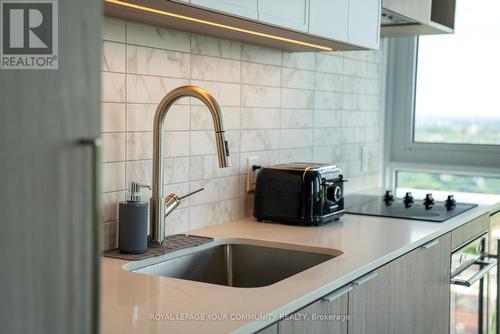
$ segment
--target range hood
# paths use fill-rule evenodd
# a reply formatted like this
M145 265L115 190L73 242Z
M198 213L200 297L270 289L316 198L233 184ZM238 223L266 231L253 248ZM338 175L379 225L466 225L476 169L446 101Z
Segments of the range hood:
M411 25L418 24L418 22L402 15L385 8L382 8L381 13L381 26L407 25Z
M384 0L382 5L381 16L381 37L403 37L434 34L445 34L454 32L455 6L456 0Z

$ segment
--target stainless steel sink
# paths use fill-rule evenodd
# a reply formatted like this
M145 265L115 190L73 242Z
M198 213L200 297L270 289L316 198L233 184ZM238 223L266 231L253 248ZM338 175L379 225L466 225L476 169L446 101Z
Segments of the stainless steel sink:
M273 284L331 259L343 253L337 250L308 247L301 248L294 245L271 243L238 239L235 240L195 247L176 256L172 252L172 258L165 258L159 262L150 264L133 263L124 269L139 273L168 277L241 288L261 287Z

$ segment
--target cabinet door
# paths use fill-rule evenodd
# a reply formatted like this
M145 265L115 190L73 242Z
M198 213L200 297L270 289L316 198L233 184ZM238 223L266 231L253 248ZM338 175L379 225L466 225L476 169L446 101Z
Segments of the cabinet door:
M337 290L293 314L291 318L283 320L278 323L278 327L279 333L304 334L308 333L313 334L347 334L347 328L348 300L348 294L351 289L350 285ZM298 317L293 318L294 314Z
M309 0L258 0L259 20L264 22L283 27L306 32L308 31L309 13Z
M348 37L349 43L360 46L373 49L378 49L379 45L380 31L380 17L381 5L380 0L349 0L349 20Z
M378 333L397 334L401 333L416 334L444 334L449 332L449 286L451 239L449 233L387 264L373 272L353 282L353 288L349 295L349 332L359 334Z
M278 334L278 327L277 323L275 323L263 329L256 333L259 334Z
M309 27L309 33L339 41L348 42L348 28L349 6L349 0L312 0L310 4Z
M258 20L257 4L257 0L191 0L190 2L195 5L197 5L223 12L253 19Z
M406 332L395 332L390 320L394 315L396 301L394 285L396 275L392 270L394 266L390 263L360 278L352 283L353 288L349 295L349 312L348 333L362 334L383 333L389 334L392 333L397 334Z
M102 0L79 1L58 1L58 69L35 69L13 70L0 69L0 182L2 189L0 193L1 221L0 225L1 271L0 333L98 333L99 298L98 293L99 252L96 235L101 225L96 225L92 212L95 193L92 184L92 153L90 148L79 144L80 139L100 136L100 64Z
M451 235L449 233L412 252L407 256L408 260L405 263L411 281L408 285L409 289L409 308L411 317L410 321L412 333L440 334L449 333L450 305L450 281L451 259Z

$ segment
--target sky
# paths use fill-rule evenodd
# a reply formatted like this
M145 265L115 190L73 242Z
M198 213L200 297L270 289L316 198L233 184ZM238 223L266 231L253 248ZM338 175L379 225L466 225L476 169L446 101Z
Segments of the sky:
M500 21L497 16L500 11L500 0L458 0L455 25L455 34L449 35L421 36L419 43L418 76L416 94L416 118L434 116L448 117L452 118L457 117L496 118L500 121Z

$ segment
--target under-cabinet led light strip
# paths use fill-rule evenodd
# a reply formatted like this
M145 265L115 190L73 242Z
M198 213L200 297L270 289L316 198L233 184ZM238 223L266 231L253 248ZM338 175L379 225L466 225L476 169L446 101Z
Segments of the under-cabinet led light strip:
M244 33L256 36L272 39L295 44L305 46L322 50L327 51L334 51L334 49L329 47L319 45L296 40L249 30L227 25L182 15L177 14L144 6L130 3L125 1L117 0L105 0L106 2L118 5L136 9L144 11L176 18L203 24L217 27L225 29Z

